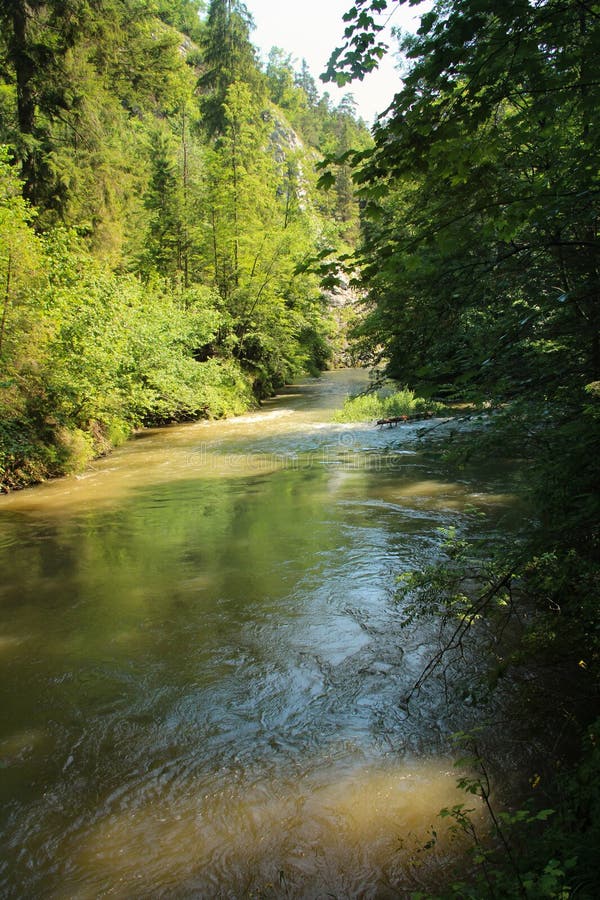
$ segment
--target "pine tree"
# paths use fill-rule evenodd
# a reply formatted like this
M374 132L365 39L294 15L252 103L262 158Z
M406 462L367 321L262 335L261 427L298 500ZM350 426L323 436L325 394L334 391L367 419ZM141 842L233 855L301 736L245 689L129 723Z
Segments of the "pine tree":
M69 96L62 63L65 53L75 42L78 31L87 16L87 4L82 0L5 0L0 6L0 21L6 33L6 50L7 62L14 75L19 139L17 150L21 163L25 196L33 202L38 202L44 197L44 156L47 134L47 122L62 110L69 108L72 101Z
M201 43L203 59L203 72L199 80L201 96L201 107L204 128L209 137L215 137L224 132L226 125L224 105L230 86L236 81L251 84L255 91L259 89L262 79L257 62L255 50L249 38L253 23L246 6L239 0L211 0L207 17L204 38Z
M314 108L318 105L319 95L315 80L310 71L307 61L303 57L301 64L300 72L296 74L296 83L305 93L309 107Z

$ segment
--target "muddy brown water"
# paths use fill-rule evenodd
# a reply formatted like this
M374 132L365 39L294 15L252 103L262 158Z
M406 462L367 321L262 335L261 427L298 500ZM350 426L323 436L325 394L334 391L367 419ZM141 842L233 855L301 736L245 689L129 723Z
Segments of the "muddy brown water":
M0 895L11 898L298 897L398 897L443 871L454 849L443 841L424 862L417 852L441 808L459 800L449 734L462 717L432 688L408 715L400 700L423 668L434 645L434 627L402 629L394 592L395 575L436 558L442 527L471 528L478 509L477 527L496 531L513 514L514 500L489 472L455 481L424 457L416 440L419 423L388 429L330 422L347 393L365 383L365 373L348 370L301 382L253 414L221 422L206 422L146 432L82 474L0 498L0 778L1 818Z

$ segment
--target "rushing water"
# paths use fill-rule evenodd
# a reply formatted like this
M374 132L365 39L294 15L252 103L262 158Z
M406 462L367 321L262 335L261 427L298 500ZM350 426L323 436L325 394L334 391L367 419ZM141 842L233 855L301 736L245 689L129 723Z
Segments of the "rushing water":
M0 499L0 766L1 829L0 895L9 898L300 897L394 897L420 881L414 855L441 807L457 801L448 734L454 723L444 697L432 690L409 716L400 700L425 663L434 638L425 627L403 632L393 594L395 574L433 559L442 526L469 527L474 506L486 512L486 528L495 529L512 504L489 479L452 481L420 454L413 425L392 429L331 424L331 412L365 375L345 370L299 385L255 413L225 422L205 422L146 433L80 475ZM443 865L446 851L441 844L427 866Z

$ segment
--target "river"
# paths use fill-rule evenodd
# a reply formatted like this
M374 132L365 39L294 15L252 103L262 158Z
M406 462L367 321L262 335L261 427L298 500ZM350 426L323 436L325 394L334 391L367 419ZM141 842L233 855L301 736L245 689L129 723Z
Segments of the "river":
M332 412L367 376L346 369L302 382L252 414L225 421L197 423L147 431L83 473L0 498L0 706L1 896L9 898L398 897L446 865L452 849L441 843L421 867L414 862L440 807L459 801L449 733L462 718L434 688L408 713L401 700L428 660L436 635L432 625L402 629L394 595L395 575L436 558L442 527L498 529L513 516L514 498L502 492L499 472L450 479L442 464L427 461L416 440L416 423L393 429L331 423Z

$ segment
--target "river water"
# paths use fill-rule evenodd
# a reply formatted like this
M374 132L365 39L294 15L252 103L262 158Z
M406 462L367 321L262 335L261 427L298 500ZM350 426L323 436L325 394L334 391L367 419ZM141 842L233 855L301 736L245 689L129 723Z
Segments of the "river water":
M436 640L433 625L402 629L394 591L395 575L435 559L443 526L497 530L512 514L513 500L488 472L451 481L440 463L427 462L416 440L417 424L390 429L330 422L347 393L365 383L366 374L346 369L303 382L252 414L221 422L206 422L146 432L83 474L0 498L0 781L1 819L0 896L9 898L300 897L399 897L445 866L453 849L442 842L422 864L418 853L440 808L459 801L449 732L461 722L461 710L450 710L442 692L431 689L407 712L401 699L420 673Z

